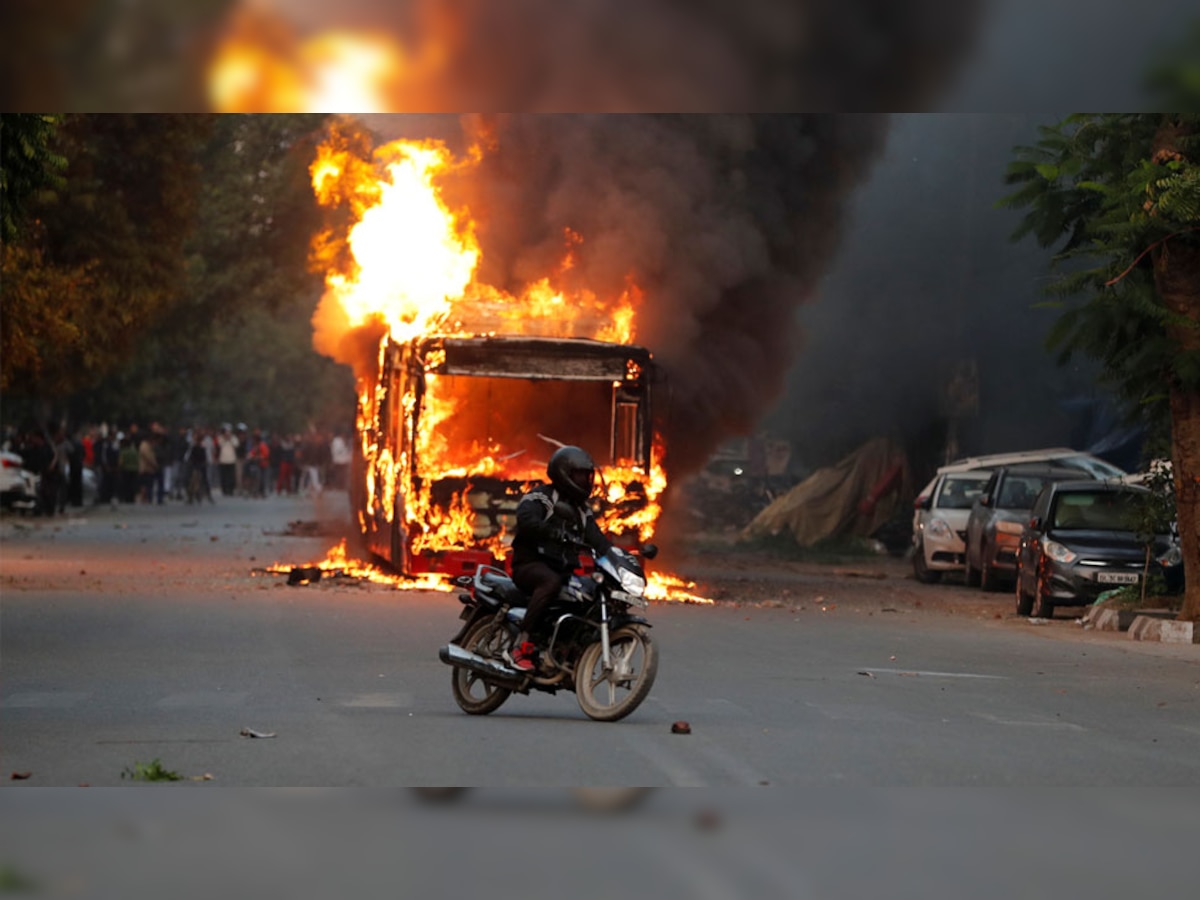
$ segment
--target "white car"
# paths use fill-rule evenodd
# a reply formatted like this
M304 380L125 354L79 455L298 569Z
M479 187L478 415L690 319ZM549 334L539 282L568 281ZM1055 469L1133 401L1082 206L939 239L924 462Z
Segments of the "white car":
M930 496L940 476L947 473L980 470L990 471L1002 466L1030 463L1046 463L1058 467L1078 469L1095 480L1127 479L1128 475L1124 470L1092 454L1082 451L1062 447L1028 451L961 458L938 468L936 474L918 495L918 500ZM914 529L917 522L914 516Z
M991 469L975 469L958 472L945 472L936 477L928 495L918 497L914 504L913 565L916 578L923 583L933 583L940 580L945 571L965 571L966 529L972 507L990 478Z
M0 454L0 507L27 510L35 509L37 502L37 477L23 466L23 458L18 454L4 449Z

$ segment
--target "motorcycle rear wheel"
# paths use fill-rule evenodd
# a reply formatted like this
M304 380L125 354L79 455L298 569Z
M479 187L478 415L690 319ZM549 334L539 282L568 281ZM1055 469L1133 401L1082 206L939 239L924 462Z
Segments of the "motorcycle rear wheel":
M656 677L658 661L657 648L648 635L635 628L620 628L610 634L610 651L613 667L607 671L604 666L602 643L598 641L588 646L581 655L575 671L576 694L579 705L588 717L598 721L616 721L632 713L648 695Z
M465 668L454 667L452 671L452 693L456 702L464 712L473 715L487 715L499 708L511 695L511 691L487 682L482 675ZM512 638L508 631L490 619L485 619L470 628L459 645L465 650L487 658L500 659L504 650L509 648Z

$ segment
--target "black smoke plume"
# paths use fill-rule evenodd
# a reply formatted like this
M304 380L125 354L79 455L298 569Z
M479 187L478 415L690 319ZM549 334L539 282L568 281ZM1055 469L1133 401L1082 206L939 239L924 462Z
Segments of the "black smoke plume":
M846 196L865 177L884 144L889 120L881 115L817 114L786 116L522 116L468 120L465 125L492 148L462 191L478 222L483 264L477 280L515 291L553 269L562 255L564 229L583 235L567 284L616 297L631 277L646 293L634 340L652 350L667 376L669 401L665 410L669 473L676 477L698 467L724 438L749 432L778 396L799 346L796 307L812 298L837 249Z
M388 89L385 110L412 112L506 111L679 112L914 109L914 101L941 87L973 47L982 0L478 0L340 0L178 0L172 3L113 0L41 0L10 5L0 56L0 96L12 111L191 111L205 108L207 65L223 39L233 34L250 39L272 59L257 76L266 81L280 68L301 71L308 65L302 45L316 34L337 31L385 36L403 57L402 75ZM281 101L249 86L250 105L238 111L285 112Z

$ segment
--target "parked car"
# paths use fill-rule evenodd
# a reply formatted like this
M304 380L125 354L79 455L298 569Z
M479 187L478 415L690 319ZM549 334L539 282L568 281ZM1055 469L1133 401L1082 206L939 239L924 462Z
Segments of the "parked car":
M1059 447L1028 451L960 458L938 468L936 476L919 492L918 498L929 496L939 476L951 472L982 470L993 471L1002 466L1040 464L1077 470L1094 479L1119 479L1128 477L1124 470L1092 454L1070 448Z
M991 473L987 469L961 472L950 472L938 476L930 495L916 499L913 532L913 563L915 576L921 583L933 583L939 581L945 572L963 571L965 567L965 543L967 522L974 502L980 496Z
M993 472L968 516L965 556L966 581L969 586L979 586L986 590L998 589L1000 578L1010 579L1015 572L1017 552L1023 527L1039 494L1046 485L1053 482L1078 480L1084 473L1076 469L1029 464L1000 467Z
M37 476L23 467L23 459L19 454L4 449L0 454L0 507L27 510L34 510L37 505Z
M1147 570L1146 545L1139 540L1134 526L1143 496L1151 494L1146 487L1119 483L1088 481L1073 481L1049 484L1038 497L1020 538L1016 576L1016 608L1019 615L1052 618L1056 606L1079 606L1093 603L1102 592L1122 585L1139 584ZM1183 588L1182 552L1169 524L1164 521L1150 542L1150 571L1163 574L1169 590L1177 591Z

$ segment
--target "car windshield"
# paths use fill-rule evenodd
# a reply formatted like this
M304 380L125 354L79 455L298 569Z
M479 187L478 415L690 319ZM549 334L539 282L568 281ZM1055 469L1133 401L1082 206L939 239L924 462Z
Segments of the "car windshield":
M981 493L986 483L987 477L971 476L973 477L948 477L944 480L934 504L937 508L948 509L970 509Z
M1109 530L1128 531L1135 530L1137 521L1142 515L1142 504L1140 495L1126 491L1105 491L1101 492L1073 492L1061 494L1055 501L1052 519L1054 528L1060 530Z
M1000 490L996 503L997 508L1006 509L1031 509L1038 495L1049 479L1041 476L1010 474L1005 480Z

